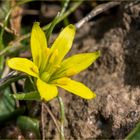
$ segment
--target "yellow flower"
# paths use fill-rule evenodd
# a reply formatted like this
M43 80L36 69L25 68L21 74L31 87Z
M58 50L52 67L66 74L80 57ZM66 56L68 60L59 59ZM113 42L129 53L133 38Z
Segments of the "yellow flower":
M19 57L13 58L8 60L8 66L13 69L26 73L34 77L36 77L36 83L38 91L40 95L41 99L48 101L56 97L58 93L57 86L62 88L85 99L91 99L93 98L97 95L94 93L87 87L83 84L79 82L73 80L68 77L75 75L85 69L89 66L100 56L100 52L99 51L92 53L84 53L75 55L64 60L63 59L64 57L68 52L71 48L75 33L75 29L74 25L69 25L63 29L57 38L54 42L51 48L48 48L47 43L47 41L44 33L40 27L38 22L35 22L32 29L31 38L31 50L32 54L33 62L25 58L17 58Z

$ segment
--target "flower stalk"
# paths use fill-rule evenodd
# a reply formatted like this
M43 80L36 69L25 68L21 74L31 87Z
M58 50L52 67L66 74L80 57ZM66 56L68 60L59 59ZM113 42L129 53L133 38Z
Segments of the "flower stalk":
M60 134L60 138L61 140L65 140L64 131L65 115L65 113L64 104L62 98L59 96L57 96L58 101L60 106L60 115L61 121L60 119L61 124L60 125L60 129L61 133Z

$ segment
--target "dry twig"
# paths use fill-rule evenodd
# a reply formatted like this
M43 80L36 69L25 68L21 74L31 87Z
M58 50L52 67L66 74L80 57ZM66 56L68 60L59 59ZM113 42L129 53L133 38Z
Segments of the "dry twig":
M52 113L52 112L49 108L44 102L43 104L45 109L47 110L51 117L54 122L54 123L56 126L59 133L61 133L58 122Z
M9 33L14 34L14 31L7 27L4 28L5 30L6 31ZM3 29L4 25L4 24L0 22L0 25Z
M86 16L77 23L75 25L77 29L81 28L84 24L94 17L105 11L114 7L120 4L120 2L107 2L109 3L102 4L96 7L94 8L96 9L94 9Z

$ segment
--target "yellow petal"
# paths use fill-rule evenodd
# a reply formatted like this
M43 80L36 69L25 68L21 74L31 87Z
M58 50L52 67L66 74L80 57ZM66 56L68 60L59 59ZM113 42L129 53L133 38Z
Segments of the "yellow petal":
M71 48L73 41L75 33L75 26L71 24L69 25L63 29L59 35L56 39L51 48L51 51L52 53L56 51L54 50L58 50L58 58L57 60L59 64L61 61Z
M76 74L84 70L92 64L100 55L100 51L99 51L92 53L88 53L78 54L68 58L64 60L61 64L59 69L53 74L53 78L56 79L58 77L71 76Z
M57 87L54 85L45 83L45 82L39 79L37 81L37 88L40 94L42 100L43 99L46 101L48 101L56 97L58 93Z
M96 94L94 93L87 87L83 84L79 82L72 80L69 78L65 78L67 77L63 78L62 78L55 81L56 85L62 88L63 88L68 91L85 99L91 99L96 97Z
M35 22L32 29L31 38L31 49L33 60L33 62L38 66L39 70L42 65L44 68L44 64L46 61L48 53L47 43L46 39L45 34L41 28L40 27L38 22Z
M38 77L38 73L39 73L37 66L31 61L25 58L13 58L8 60L7 59L7 63L9 67L15 70L16 70L27 73L28 74L35 77Z

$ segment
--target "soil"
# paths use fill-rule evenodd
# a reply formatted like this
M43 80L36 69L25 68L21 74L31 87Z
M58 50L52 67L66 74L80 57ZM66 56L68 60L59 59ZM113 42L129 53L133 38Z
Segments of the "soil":
M60 94L64 100L65 104L66 117L65 128L65 135L66 139L87 139L91 138L102 139L123 139L133 129L140 118L140 51L140 4L136 4L128 2L124 2L113 10L105 15L101 16L94 20L94 19L79 30L78 30L74 44L70 55L83 52L92 52L97 50L101 50L101 56L91 67L73 78L84 83L94 91L98 96L93 100L84 100L65 91L61 90ZM58 139L58 134L56 130L54 130L54 125L50 118L48 118L47 121L48 126L47 131L47 138L51 138ZM56 116L59 116L58 111L56 100L55 100L50 103L51 109Z

